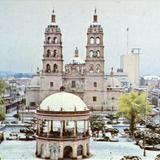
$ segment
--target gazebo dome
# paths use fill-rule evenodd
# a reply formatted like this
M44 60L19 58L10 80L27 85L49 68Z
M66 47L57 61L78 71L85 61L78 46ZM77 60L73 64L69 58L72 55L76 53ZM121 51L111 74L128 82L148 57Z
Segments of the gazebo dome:
M66 111L71 112L80 111L84 111L89 110L86 105L81 99L81 98L73 94L69 93L63 91L63 92L56 93L49 96L42 101L40 105L40 110L49 111L64 111L64 112Z

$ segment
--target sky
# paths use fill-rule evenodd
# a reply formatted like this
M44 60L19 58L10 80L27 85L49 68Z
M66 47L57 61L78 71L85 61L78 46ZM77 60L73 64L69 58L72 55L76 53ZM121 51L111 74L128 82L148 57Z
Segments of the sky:
M92 22L92 18L95 8L97 9L98 19L99 22L103 28L104 34L105 69L105 73L109 73L112 66L116 69L120 67L120 55L127 53L127 32L126 30L129 26L129 38L128 42L130 51L133 48L141 48L140 61L140 75L160 75L159 71L160 65L160 17L160 0L0 0L0 70L8 71L35 72L37 67L42 68L42 62L44 35L44 31L48 24L50 24L50 18L53 8L55 11L57 23L61 29L62 35L64 62L68 63L73 56L75 48L78 47L80 56L85 60L85 48L87 40L87 29Z

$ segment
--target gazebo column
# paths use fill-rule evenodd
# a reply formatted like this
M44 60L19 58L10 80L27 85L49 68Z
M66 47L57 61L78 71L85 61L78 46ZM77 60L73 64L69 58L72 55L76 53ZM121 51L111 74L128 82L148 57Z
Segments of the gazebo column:
M73 149L72 147L73 153L73 159L77 159L77 145L74 141L73 143Z
M63 132L65 132L66 128L66 122L67 121L63 120Z
M89 136L89 120L87 120L87 130Z
M84 143L83 150L83 156L86 157L87 155L87 148L86 143Z
M53 133L53 120L51 120L50 133Z
M86 120L84 120L84 136L86 136Z
M63 121L60 121L60 125L61 123L60 128L60 137L64 136L63 135Z
M47 137L49 137L49 132L50 134L49 130L50 132L49 127L49 120L47 120Z
M36 134L39 135L39 120L37 118L37 127Z
M38 121L41 123L39 125L40 129L40 133L43 134L43 120Z
M77 121L74 121L74 137L78 136L77 135Z

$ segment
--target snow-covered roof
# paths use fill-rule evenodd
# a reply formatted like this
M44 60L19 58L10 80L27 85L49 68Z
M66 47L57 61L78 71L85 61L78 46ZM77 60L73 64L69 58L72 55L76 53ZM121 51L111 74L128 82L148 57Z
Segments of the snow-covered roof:
M86 105L81 99L81 98L73 94L69 93L62 91L64 92L59 92L51 95L46 98L41 102L40 106L40 110L51 111L72 111L70 112L78 111L82 111L89 110Z

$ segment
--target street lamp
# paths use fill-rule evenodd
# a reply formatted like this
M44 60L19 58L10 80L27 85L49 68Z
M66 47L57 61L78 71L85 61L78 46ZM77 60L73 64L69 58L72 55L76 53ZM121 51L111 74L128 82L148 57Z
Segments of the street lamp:
M146 101L145 106L145 128L146 126L147 114L146 116L147 112L147 103L148 91L146 89L146 94L145 103ZM144 149L143 154L144 158L146 156L145 143L145 133L144 131L143 142L143 147Z

